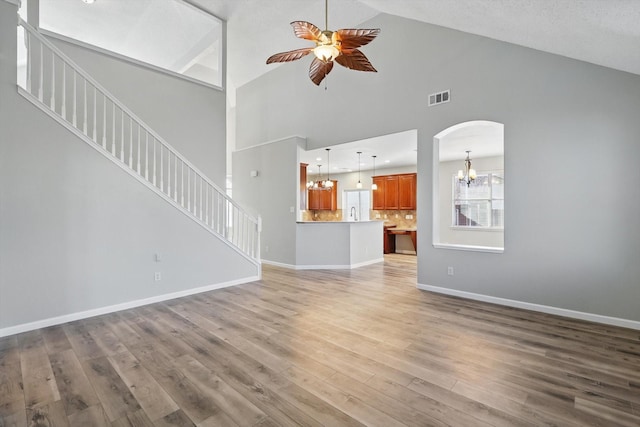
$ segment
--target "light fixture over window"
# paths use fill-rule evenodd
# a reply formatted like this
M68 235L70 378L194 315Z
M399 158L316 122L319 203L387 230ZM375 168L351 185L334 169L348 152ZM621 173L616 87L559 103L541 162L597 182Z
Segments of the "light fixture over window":
M375 155L372 156L373 160L373 173L372 178L376 177L375 176L375 160L377 156ZM371 187L371 190L374 191L378 189L377 185L374 181Z
M477 176L476 171L472 167L470 156L470 150L466 150L467 156L465 162L464 161L465 166L465 170L459 170L457 176L460 181L465 181L468 187L470 183L475 180Z
M82 0L84 3L89 4L93 4L96 0Z
M362 152L357 152L358 156L358 181L356 187L359 189L363 188L362 187L361 179L360 178L361 160L361 156Z

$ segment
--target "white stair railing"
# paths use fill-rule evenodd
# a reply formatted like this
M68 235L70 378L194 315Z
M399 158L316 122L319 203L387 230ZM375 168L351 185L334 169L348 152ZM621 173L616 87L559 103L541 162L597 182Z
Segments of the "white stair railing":
M250 215L131 111L35 29L20 18L18 28L18 50L23 50L27 63L18 64L18 90L22 95L73 132L86 142L160 195L166 200L256 264L260 264L260 219Z

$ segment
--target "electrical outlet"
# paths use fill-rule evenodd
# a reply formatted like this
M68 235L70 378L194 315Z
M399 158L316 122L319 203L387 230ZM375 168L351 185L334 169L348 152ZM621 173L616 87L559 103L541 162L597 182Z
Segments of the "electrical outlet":
M405 217L405 219L411 220L412 218L413 220L413 215L411 214L407 214Z
M161 281L162 279L162 277L161 272L155 272L155 276L154 277L155 281Z
M265 247L265 253L268 253L269 251L269 247L267 244Z
M375 217L376 219L380 219L381 217L381 215L380 214L376 214Z
M292 206L289 208L290 212L291 213L295 213L295 207Z
M155 256L155 262L161 262L162 258L160 253L156 253Z
M447 273L449 276L453 276L454 274L454 268L450 266L447 269Z

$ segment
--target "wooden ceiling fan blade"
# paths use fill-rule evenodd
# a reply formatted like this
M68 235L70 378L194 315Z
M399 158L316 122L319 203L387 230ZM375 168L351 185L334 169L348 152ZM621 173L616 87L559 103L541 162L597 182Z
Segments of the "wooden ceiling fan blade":
M291 62L299 59L309 54L314 48L302 48L304 49L299 49L275 54L269 57L266 62L268 64L276 62Z
M309 76L314 84L319 85L326 76L332 70L333 66L333 61L329 61L325 62L318 59L319 58L314 58L311 64L309 72Z
M341 65L347 68L359 71L377 72L368 59L362 52L357 49L353 49L351 52L347 53L343 52L343 54L338 56L335 60L337 62Z
M321 37L322 31L315 25L305 21L295 21L290 23L294 30L296 37L308 40L315 41Z
M337 33L341 40L343 50L348 50L355 49L359 47L363 46L369 43L380 33L380 29L341 29L337 31Z

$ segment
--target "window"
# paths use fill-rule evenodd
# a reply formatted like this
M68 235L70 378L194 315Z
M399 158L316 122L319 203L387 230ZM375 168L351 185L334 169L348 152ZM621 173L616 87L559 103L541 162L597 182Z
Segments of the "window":
M478 173L476 179L467 185L466 181L460 181L456 175L453 176L452 227L487 228L503 229L504 225L504 172L489 172L487 173Z
M93 48L103 52L126 58L166 72L217 87L223 86L223 70L224 28L223 21L184 1L174 0L97 1L91 5L80 1L40 0L40 28L50 35Z

